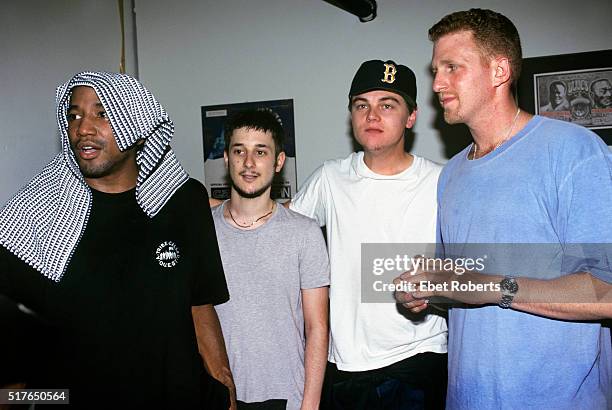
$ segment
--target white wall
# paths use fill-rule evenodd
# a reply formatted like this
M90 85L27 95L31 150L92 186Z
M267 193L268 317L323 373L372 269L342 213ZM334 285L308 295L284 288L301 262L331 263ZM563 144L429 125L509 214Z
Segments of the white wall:
M59 138L55 117L55 89L77 72L88 69L118 71L120 59L120 35L118 6L115 0L20 0L16 1L2 1L0 5L0 122L0 205L4 204L12 195L47 163L59 150ZM127 73L135 73L132 16L127 6L131 1L126 0L126 43Z
M391 59L409 65L417 73L420 109L413 152L444 163L447 157L440 130L433 127L437 111L433 105L429 70L431 45L427 38L427 29L449 12L474 7L492 8L508 16L521 32L525 57L612 48L612 2L607 0L505 1L456 1L378 0L378 17L370 23L360 23L357 18L321 0L222 0L214 1L186 0L169 3L165 0L136 0L140 71L140 79L153 88L174 119L177 127L174 149L186 167L196 178L203 178L200 105L260 100L294 98L298 183L302 182L324 159L346 156L352 149L348 126L347 95L352 77L361 62L371 59Z
M430 90L431 80L428 69L431 47L426 34L428 28L448 12L478 6L498 10L514 20L522 36L525 57L612 48L612 3L608 0L504 1L464 1L378 0L378 17L370 23L359 23L357 18L321 0L136 0L139 78L153 91L174 119L177 131L173 147L191 175L203 180L200 105L260 100L294 98L298 181L302 182L324 159L345 156L352 150L347 111L347 93L353 74L361 62L370 59L392 59L413 67L418 77L420 110L413 151L441 162L447 159L445 150L453 134L447 127L441 132ZM87 68L117 70L119 62L119 21L116 0L21 0L1 2L0 7L0 153L0 204L42 167L59 148L54 115L54 89L74 73ZM130 32L132 28L129 12L127 18L128 72L135 73L134 54Z

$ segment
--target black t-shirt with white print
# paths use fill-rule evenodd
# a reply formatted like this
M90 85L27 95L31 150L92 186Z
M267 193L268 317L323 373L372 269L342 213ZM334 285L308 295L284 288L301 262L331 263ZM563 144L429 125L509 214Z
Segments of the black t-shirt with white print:
M221 303L229 300L205 187L191 178L173 196L154 218L147 217L136 202L134 189L117 195L93 191L92 206L87 226L62 278L58 283L49 280L0 246L0 292L35 312L44 324L44 332L37 335L34 345L44 358L30 377L30 386L45 388L70 388L70 402L84 408L101 407L109 408L131 406L154 408L201 408L201 391L207 377L198 353L190 306Z

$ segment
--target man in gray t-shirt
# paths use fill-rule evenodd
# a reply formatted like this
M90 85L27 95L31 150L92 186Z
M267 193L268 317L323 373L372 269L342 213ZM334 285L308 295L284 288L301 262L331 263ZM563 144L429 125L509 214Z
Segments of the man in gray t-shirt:
M328 349L328 300L329 268L326 248L320 229L315 221L276 204L270 197L271 185L274 174L282 169L285 157L282 146L283 130L275 114L270 111L255 110L239 112L226 124L224 158L232 184L231 199L212 210L223 264L231 301L216 306L223 332L235 384L239 408L247 403L256 404L258 409L318 409Z

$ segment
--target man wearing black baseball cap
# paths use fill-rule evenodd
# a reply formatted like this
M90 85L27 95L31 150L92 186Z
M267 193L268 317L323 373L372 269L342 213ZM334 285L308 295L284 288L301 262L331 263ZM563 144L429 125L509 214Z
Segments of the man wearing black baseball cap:
M444 318L430 314L409 318L400 312L394 301L392 291L376 293L389 303L370 303L368 292L372 292L371 273L362 276L361 255L363 243L434 243L436 220L436 188L441 166L421 157L404 151L405 131L413 127L417 114L415 75L410 68L391 61L371 60L363 63L356 72L349 91L349 108L354 137L364 150L342 159L327 161L310 176L291 203L291 208L317 220L321 226L326 225L331 266L330 311L331 341L322 408L372 409L387 406L391 408L443 408L446 388L446 360L447 328Z

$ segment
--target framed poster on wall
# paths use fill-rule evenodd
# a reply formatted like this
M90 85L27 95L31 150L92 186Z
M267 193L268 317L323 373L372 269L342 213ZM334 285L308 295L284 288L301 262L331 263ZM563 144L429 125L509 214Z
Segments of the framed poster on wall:
M517 85L519 105L528 111L540 115L585 126L599 135L608 145L612 145L612 49L589 52L529 58L524 58L522 73Z
M297 188L293 99L277 100L201 106L201 110L203 137L205 184L212 198L221 199L227 199L230 195L230 182L226 171L223 154L224 150L224 128L226 119L235 112L250 109L268 109L277 114L285 133L285 140L284 147L286 158L284 166L281 172L275 176L272 186L271 197L275 199L284 201L292 198Z

